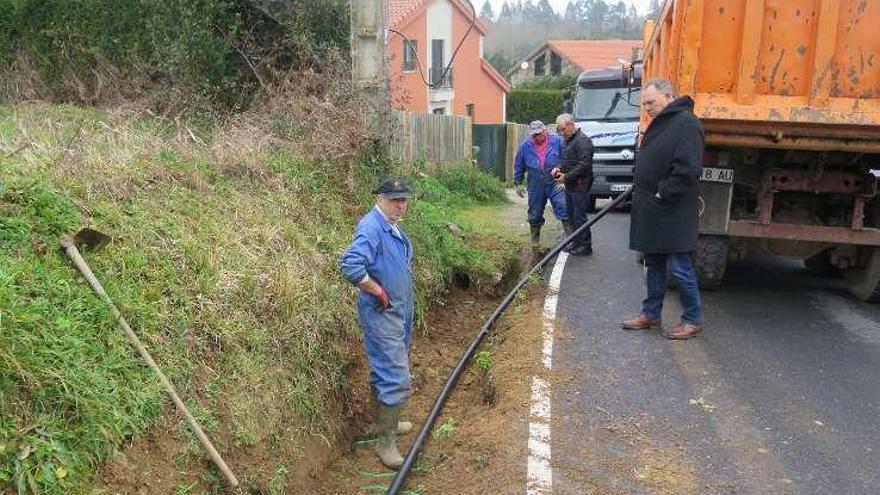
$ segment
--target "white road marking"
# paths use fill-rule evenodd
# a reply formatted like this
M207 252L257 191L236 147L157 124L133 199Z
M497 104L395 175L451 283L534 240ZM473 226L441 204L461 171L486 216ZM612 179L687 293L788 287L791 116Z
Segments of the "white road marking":
M552 493L551 442L551 389L549 381L539 376L534 376L532 386L528 444L529 452L527 467L527 495L544 495ZM557 258L551 274L543 311L543 335L542 360L546 375L552 370L553 331L557 313L558 295L564 267L568 257L567 253L561 252Z
M841 296L816 292L809 293L814 307L818 308L830 319L843 327L850 338L869 344L880 345L880 324L863 314L856 303Z

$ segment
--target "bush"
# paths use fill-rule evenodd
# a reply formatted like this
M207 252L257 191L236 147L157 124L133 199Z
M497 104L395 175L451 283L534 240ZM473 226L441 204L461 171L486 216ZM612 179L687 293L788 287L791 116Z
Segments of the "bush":
M536 78L522 83L517 86L517 89L526 90L562 90L567 87L574 86L577 82L577 75L562 75L558 76L545 76Z
M294 69L319 66L328 50L348 51L348 3L342 0L273 2L269 0L81 0L0 0L0 59L3 63L0 76L8 79L24 68L8 62L20 59L36 73L36 88L28 88L42 98L76 103L97 103L119 96L131 97L149 94L165 105L196 97L233 108L247 105L255 93L275 75ZM16 94L0 94L0 99L14 99Z
M15 45L13 42L17 37L17 31L19 23L20 11L20 6L10 0L0 1L0 67L8 67L13 58Z
M504 184L495 177L472 166L466 166L445 167L436 172L436 179L447 187L458 199L462 203L466 205L475 204L489 204L505 202L506 198Z
M562 111L563 96L561 90L523 90L517 89L510 92L507 99L507 113L509 122L527 123L534 120L541 120L545 123L552 123Z

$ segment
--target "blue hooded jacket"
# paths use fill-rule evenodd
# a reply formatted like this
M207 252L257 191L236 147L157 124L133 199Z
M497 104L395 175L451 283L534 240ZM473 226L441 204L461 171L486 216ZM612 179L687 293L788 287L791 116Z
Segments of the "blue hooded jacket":
M547 153L543 171L541 170L539 157L535 149L535 145L531 137L525 140L520 146L515 156L514 171L514 184L522 184L524 176L527 172L530 182L534 182L536 178L543 177L545 183L553 183L553 177L549 174L552 169L561 166L561 152L564 145L562 137L558 134L548 133Z

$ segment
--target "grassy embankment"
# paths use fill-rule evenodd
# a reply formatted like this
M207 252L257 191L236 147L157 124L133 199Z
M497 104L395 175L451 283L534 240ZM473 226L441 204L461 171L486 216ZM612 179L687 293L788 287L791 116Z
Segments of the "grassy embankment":
M324 438L329 446L339 429L334 420L347 391L345 369L359 350L353 291L338 275L336 259L350 238L355 220L372 204L368 189L390 170L413 177L421 194L404 225L415 242L419 310L441 297L457 271L476 280L490 280L516 259L510 240L484 239L464 223L465 237L451 234L446 224L468 207L504 201L501 183L466 166L433 173L419 167L395 168L353 152L327 158L279 138L276 129L233 124L191 129L150 116L46 106L0 107L0 492L82 493L93 484L93 471L127 441L145 432L172 406L112 321L108 311L58 249L58 236L87 225L113 236L113 244L85 256L102 283L223 452L258 449L269 454L271 465L236 461L244 482L271 479L271 486L283 493L286 477L308 439ZM207 470L198 483L211 491L222 485L219 474ZM188 457L200 456L198 445L182 423L176 435L190 443Z

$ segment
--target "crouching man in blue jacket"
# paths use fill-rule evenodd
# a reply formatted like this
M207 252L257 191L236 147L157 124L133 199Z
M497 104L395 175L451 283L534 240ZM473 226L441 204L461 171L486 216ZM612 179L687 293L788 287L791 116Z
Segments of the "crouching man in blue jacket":
M525 191L522 184L525 175L528 179L528 209L527 218L530 226L531 244L533 256L538 256L540 249L540 232L545 221L543 216L547 200L551 203L555 217L561 221L566 236L572 232L567 212L564 188L555 182L550 172L561 165L561 153L564 146L561 136L548 133L544 124L540 120L529 123L530 137L521 144L515 156L514 171L514 182L517 194L523 198Z
M376 206L358 222L352 243L342 254L339 264L342 275L360 290L357 304L359 320L362 327L367 358L370 368L370 383L376 406L376 416L374 427L378 440L376 451L382 463L393 470L398 468L404 462L396 444L397 435L411 430L413 424L399 421L400 411L407 399L411 389L408 351L411 340L414 315L414 299L412 266L413 250L411 242L398 224L405 214L413 194L409 186L400 179L388 179L372 192L376 195Z

